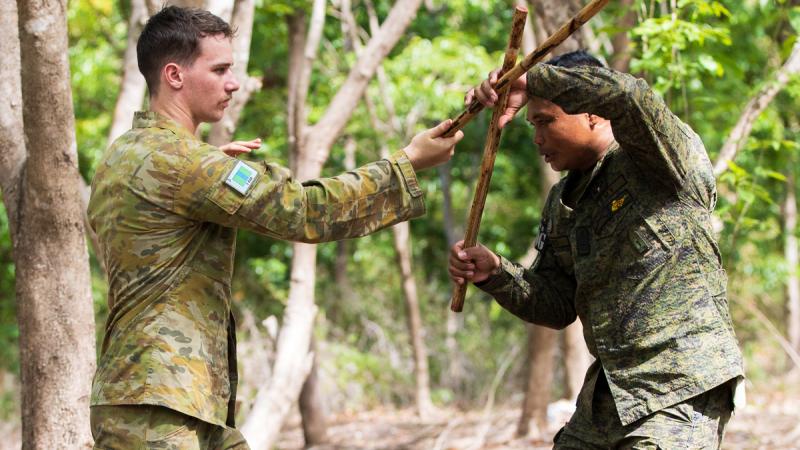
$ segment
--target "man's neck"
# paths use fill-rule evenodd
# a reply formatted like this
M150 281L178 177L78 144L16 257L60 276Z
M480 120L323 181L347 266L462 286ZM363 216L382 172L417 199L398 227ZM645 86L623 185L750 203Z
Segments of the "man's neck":
M160 98L155 98L151 97L150 102L150 110L170 118L171 119L188 130L193 134L195 134L199 123L195 123L187 108L183 107L178 101L166 101Z

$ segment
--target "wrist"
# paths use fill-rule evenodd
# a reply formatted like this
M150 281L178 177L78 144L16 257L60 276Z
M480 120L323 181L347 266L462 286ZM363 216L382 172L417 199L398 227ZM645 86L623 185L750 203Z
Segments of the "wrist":
M496 254L492 252L492 255L494 263L494 268L490 271L490 276L494 276L499 275L502 271L502 266L500 257Z
M417 152L415 148L413 148L410 144L402 149L406 156L413 169L416 171L421 170L420 163L418 160Z

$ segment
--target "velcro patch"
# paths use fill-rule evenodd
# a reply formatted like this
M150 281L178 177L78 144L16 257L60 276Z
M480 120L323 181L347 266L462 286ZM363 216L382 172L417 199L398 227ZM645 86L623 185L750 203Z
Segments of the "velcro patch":
M257 171L241 161L238 161L236 165L229 175L225 182L229 186L244 196L253 184L256 178Z
M622 195L621 197L612 201L610 207L612 213L615 212L624 206L627 195Z

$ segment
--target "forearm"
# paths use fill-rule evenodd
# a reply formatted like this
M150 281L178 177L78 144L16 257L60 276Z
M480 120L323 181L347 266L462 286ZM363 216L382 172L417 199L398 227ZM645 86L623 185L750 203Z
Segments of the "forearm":
M424 214L425 210L423 194L411 164L401 150L388 159L375 162L336 177L311 180L302 184L305 206L298 217L298 222L293 239L308 242L320 242L362 236L375 231Z
M525 269L520 265L507 260L501 256L500 271L481 283L476 283L477 287L493 296L502 307L521 319L527 322L556 329L562 329L574 321L576 317L572 299L569 295L569 291L574 292L574 284L559 274L555 274L555 283L546 276L548 269L540 270L535 268Z

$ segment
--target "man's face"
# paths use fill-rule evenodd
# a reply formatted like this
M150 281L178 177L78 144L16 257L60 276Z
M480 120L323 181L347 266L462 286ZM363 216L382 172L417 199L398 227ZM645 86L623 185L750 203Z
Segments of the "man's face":
M539 152L555 171L572 170L585 170L592 167L597 161L599 157L598 153L593 149L597 145L593 145L596 138L592 132L593 128L590 116L586 114L569 115L559 106L545 99L534 97L528 103L527 119L535 128L535 137L534 142L538 145Z
M223 116L224 111L231 99L233 92L239 89L239 84L231 70L233 62L231 40L220 34L219 35L203 37L200 42L200 54L190 67L184 67L184 95L195 123L219 121Z

